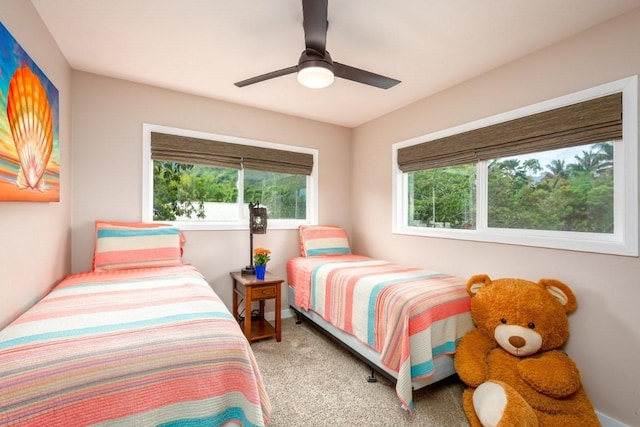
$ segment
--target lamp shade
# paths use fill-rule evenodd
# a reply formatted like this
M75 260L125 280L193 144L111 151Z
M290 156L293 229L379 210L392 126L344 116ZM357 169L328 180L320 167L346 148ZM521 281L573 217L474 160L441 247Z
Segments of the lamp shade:
M266 234L267 230L267 209L264 207L259 207L259 204L254 205L250 204L250 214L249 223L250 233L255 234Z
M323 88L332 84L334 80L333 63L329 52L321 53L313 49L306 49L301 55L298 63L297 72L297 79L300 84L310 88Z
M331 69L322 65L326 65L320 61L317 63L321 65L312 65L299 69L297 76L298 82L303 85L310 88L323 88L332 84L334 80L334 75Z

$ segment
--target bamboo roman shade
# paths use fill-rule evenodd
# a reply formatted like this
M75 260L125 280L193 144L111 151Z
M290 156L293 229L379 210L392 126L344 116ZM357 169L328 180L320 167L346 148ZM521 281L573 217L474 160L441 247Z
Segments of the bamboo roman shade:
M622 92L605 96L493 125L399 149L397 159L400 170L406 172L472 163L479 161L600 142L622 139Z
M238 169L249 169L273 172L307 175L312 174L313 164L313 155L304 153L210 140L182 136L155 132L151 132L151 156L152 160L168 161Z

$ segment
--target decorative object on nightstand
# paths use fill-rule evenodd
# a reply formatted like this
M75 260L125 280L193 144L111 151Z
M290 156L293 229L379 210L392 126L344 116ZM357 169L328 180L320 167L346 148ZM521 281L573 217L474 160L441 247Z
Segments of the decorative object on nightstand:
M255 270L254 265L253 234L266 234L267 226L267 211L265 207L260 207L260 202L250 202L248 206L250 215L249 220L250 242L250 265L247 266L240 272L244 275L255 275Z
M248 341L251 342L259 339L275 337L277 342L281 342L281 286L284 280L269 273L266 273L264 280L259 280L252 276L245 275L240 272L230 272L233 282L233 316L240 324ZM264 313L265 301L271 299L275 299L275 321L273 325L264 318ZM252 305L254 301L259 301L259 309L256 317L253 316L252 309ZM244 302L244 312L239 316L239 307Z
M264 280L266 273L266 265L255 265L255 275L257 280Z
M264 280L266 271L266 266L270 258L270 250L263 248L256 248L254 251L255 275L258 280Z

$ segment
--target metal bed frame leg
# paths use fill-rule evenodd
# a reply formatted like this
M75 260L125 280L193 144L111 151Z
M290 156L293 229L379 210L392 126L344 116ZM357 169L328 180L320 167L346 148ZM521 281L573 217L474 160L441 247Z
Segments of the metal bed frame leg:
M367 382L371 383L375 383L378 381L376 376L376 372L373 367L369 366L371 373L371 375L367 378Z

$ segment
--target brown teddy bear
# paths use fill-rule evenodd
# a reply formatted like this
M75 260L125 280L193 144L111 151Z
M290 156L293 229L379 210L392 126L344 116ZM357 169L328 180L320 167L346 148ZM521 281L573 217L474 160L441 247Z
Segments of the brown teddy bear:
M569 333L567 314L575 310L577 306L576 298L569 286L556 279L541 279L537 284L526 280L511 278L492 280L486 275L475 275L467 282L467 290L471 297L471 316L477 328L470 331L460 341L455 357L455 368L462 381L468 386L462 395L465 414L473 427L504 426L547 426L575 427L601 426L592 405L582 385L577 365L559 348L567 341Z

